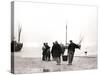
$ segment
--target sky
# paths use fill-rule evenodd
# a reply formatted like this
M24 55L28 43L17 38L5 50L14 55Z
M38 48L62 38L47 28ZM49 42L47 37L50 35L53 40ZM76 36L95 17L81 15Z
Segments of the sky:
M96 53L97 45L97 9L96 7L84 6L72 5L54 4L42 3L24 2L15 2L14 13L14 22L15 38L17 41L18 37L17 39L18 26L19 24L22 28L21 37L21 42L23 42L25 48L26 47L32 47L40 49L42 45L44 42L48 42L49 45L52 46L52 42L57 41L60 43L61 43L65 44L66 38L66 24L67 26L67 42L69 42L69 40L73 40L74 42L78 44L81 38L82 39L83 37L83 40L81 44L82 46L81 50L87 50L87 48L93 49L88 52ZM77 53L80 54L80 52ZM35 51L34 48L33 50Z

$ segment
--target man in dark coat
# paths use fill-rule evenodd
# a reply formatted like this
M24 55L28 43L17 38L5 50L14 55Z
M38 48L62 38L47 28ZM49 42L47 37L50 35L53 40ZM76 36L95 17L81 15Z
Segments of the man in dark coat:
M51 53L52 51L52 55L55 59L57 63L57 65L60 65L61 61L61 57L60 59L61 55L62 51L61 52L61 47L58 43L57 41L56 41L53 46L52 49Z
M43 43L42 52L42 60L45 61L46 59L46 50L45 43Z
M52 58L54 61L55 59L55 43L53 41L53 45L51 50Z
M49 47L48 43L45 44L46 50L46 60L49 61L50 61L50 45Z
M75 43L72 42L74 41L70 40L70 43L68 47L68 65L72 65L73 58L74 56L75 48L80 48L80 45L76 45Z

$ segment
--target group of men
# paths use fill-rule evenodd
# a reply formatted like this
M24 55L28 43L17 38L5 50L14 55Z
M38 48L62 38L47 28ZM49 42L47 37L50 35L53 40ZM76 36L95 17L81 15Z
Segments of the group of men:
M50 61L51 59L50 58L52 54L53 61L54 59L57 63L57 65L60 65L61 63L61 56L63 56L66 48L68 49L67 53L68 52L67 58L68 56L68 65L72 65L72 63L75 51L75 48L80 48L81 46L74 43L73 42L71 39L70 42L68 46L67 47L62 44L59 44L57 41L53 42L53 45L51 51L50 50L50 45L49 47L48 43L44 43L42 49L43 50L42 55L43 55L42 58L43 61Z

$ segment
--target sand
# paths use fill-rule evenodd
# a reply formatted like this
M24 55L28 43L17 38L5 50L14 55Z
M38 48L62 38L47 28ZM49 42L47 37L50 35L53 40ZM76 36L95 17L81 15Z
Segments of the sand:
M45 72L49 72L64 71L71 71L80 70L84 70L97 69L97 57L96 56L94 57L82 56L84 57L80 56L82 57L74 57L73 65L67 65L67 61L63 61L62 60L61 65L56 65L56 62L54 61L42 61L41 58L28 58L24 57L23 59L23 57L15 56L14 59L15 57L14 62L14 70L15 74L29 74L36 73L40 72L38 73Z

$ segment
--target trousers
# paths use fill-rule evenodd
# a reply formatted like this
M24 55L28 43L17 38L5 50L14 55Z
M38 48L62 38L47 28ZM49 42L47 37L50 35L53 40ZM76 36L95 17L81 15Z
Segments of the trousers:
M69 51L68 54L68 62L69 64L73 62L74 55L74 51Z

